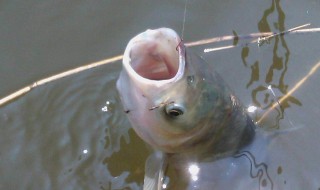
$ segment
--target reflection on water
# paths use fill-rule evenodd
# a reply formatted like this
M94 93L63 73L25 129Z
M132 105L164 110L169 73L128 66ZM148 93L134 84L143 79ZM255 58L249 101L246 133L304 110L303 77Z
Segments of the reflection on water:
M233 156L236 158L244 157L248 159L250 163L250 177L254 179L257 178L258 178L259 182L259 190L263 189L264 190L273 190L273 182L270 177L268 171L268 166L264 163L257 164L254 156L251 152L247 151L244 151L240 152Z
M127 171L129 174L126 180L128 182L136 182L142 185L144 177L144 170L145 162L147 158L150 153L146 148L146 144L138 137L136 135L132 129L128 131L130 139L127 139L123 137L121 138L120 147L121 149L113 153L110 157L106 157L103 162L106 165L112 176L120 176L123 171ZM106 141L106 147L108 148L110 145L108 141ZM124 161L120 161L124 158L129 158ZM122 126L116 126L117 128Z
M285 40L284 35L278 35L273 37L271 41L263 41L258 45L273 46L273 56L269 63L265 63L261 60L257 60L248 62L247 60L250 51L249 47L243 47L241 56L244 66L251 68L251 77L246 87L252 89L252 100L255 106L265 110L269 108L288 92L288 85L285 81L285 76L288 68L290 53L290 51ZM258 24L258 28L260 32L266 32L285 31L285 15L280 5L280 0L274 0L269 8L265 10L263 15ZM277 121L276 122L273 127L279 128L279 123L284 117L284 111L293 104L301 106L303 104L298 99L292 96L289 96L275 109L276 113L273 119ZM271 19L273 23L269 23L268 19L276 17L276 19ZM269 85L273 90L268 89Z

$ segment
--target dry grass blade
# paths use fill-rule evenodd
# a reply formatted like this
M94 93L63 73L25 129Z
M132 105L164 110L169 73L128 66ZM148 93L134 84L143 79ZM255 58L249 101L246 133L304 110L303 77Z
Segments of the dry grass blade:
M265 41L271 38L279 35L283 35L291 32L296 31L299 29L309 26L310 26L310 23L309 23L307 24L306 24L296 27L290 29L285 31L269 35L263 37L259 37L257 40L253 40L251 43L259 42L258 43L260 42L258 41Z
M320 66L320 60L318 63L314 65L306 75L294 85L294 86L286 95L282 97L271 106L261 117L257 122L259 124L269 113L283 102L289 97L308 80L307 79L315 73Z
M118 56L113 57L99 61L73 69L54 75L35 82L1 99L0 100L0 106L2 106L7 103L25 94L30 91L34 88L38 86L43 85L49 82L68 76L96 67L103 65L121 60L123 56L122 55L118 55Z
M13 100L25 94L33 89L38 86L43 85L49 82L68 76L96 67L107 64L116 62L122 59L123 55L119 55L109 58L95 62L73 69L63 72L41 80L35 82L1 99L0 100L0 107ZM269 38L274 36L288 33L292 34L296 34L311 33L320 32L320 28L302 29L301 28L311 25L306 23L305 25L299 26L288 30L281 33L265 32L267 33L253 33L248 35L238 36L231 35L227 36L218 37L190 42L184 44L190 47L225 41L235 40L236 38L241 40L245 39L249 39L265 37ZM238 46L231 45L229 46L221 47L209 49L207 52L220 50L233 48Z
M238 39L238 40L253 39L255 39L248 43L250 44L253 43L257 43L259 44L273 37L290 33L294 33L299 34L297 33L315 32L319 32L320 28L306 29L304 29L306 30L300 29L311 25L310 24L310 23L295 27L285 31L277 33L270 32L260 33L253 33L248 35L238 36L228 36L203 40L196 43L190 43L186 45L192 46L197 45L202 45L217 42L228 41ZM238 45L231 45L229 46L203 49L205 53L227 49L238 47ZM203 43L199 44L199 42Z

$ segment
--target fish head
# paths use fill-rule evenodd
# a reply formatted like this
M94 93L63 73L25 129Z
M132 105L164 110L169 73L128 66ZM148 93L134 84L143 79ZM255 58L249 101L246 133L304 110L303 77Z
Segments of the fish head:
M229 133L233 127L229 120L236 114L240 119L241 110L233 113L233 108L238 108L239 102L232 94L219 75L212 71L212 68L199 57L192 54L183 44L177 33L171 29L164 28L153 30L148 30L138 35L129 41L123 57L123 68L117 82L117 87L121 100L130 122L138 135L145 141L155 148L168 153L180 153L187 152L192 153L202 150L212 149L213 144L222 144L225 138ZM234 127L233 133L238 133L242 127ZM239 138L230 138L232 142Z

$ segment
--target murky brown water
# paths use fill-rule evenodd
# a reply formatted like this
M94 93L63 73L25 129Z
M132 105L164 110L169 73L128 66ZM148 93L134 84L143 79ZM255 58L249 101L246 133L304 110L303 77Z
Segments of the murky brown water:
M141 189L144 175L144 165L147 158L152 152L132 131L119 102L115 88L115 82L122 65L118 62L67 77L36 88L24 96L0 108L0 189ZM181 31L185 1L118 1L77 2L67 1L18 2L2 1L0 5L0 98L20 88L42 78L91 62L122 53L128 40L136 34L149 28L168 27ZM320 153L317 149L320 131L318 119L320 112L320 104L318 100L320 75L317 70L275 111L270 116L263 126L269 129L280 128L269 133L258 134L254 143L237 156L212 163L199 163L200 171L199 180L187 182L188 189L209 189L213 186L218 189L320 189L320 169L319 165ZM258 47L256 43L246 46L244 41L239 41L240 47L211 53L203 54L203 49L213 47L209 45L193 47L193 50L215 65L217 71L223 76L245 105L255 105L267 109L274 102L290 91L320 60L320 33L278 36ZM269 31L283 31L310 22L312 27L320 27L320 0L296 1L226 1L222 2L189 0L184 34L185 42L235 33L240 34ZM229 45L229 43L221 43L213 46ZM180 179L171 176L171 182ZM273 92L266 88L271 84Z

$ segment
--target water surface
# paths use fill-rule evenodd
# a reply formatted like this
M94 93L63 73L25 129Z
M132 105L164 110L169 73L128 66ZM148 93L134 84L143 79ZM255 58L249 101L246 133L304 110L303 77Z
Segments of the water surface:
M0 108L0 176L0 189L141 189L143 180L145 159L153 152L132 131L120 104L115 88L115 82L121 68L120 61L49 83L33 90L24 96ZM0 96L3 97L20 88L42 78L82 65L122 53L128 40L135 35L149 28L169 27L181 32L185 1L100 1L94 2L76 1L30 1L26 2L2 1L0 5ZM263 126L271 130L271 134L259 134L253 144L245 149L241 154L212 163L200 163L201 172L198 181L187 183L189 189L203 188L207 189L213 185L218 189L319 189L320 153L317 149L320 134L318 120L320 104L318 100L320 76L318 70L274 112L270 116ZM260 46L256 44L246 45L240 41L240 47L213 53L203 53L204 48L227 45L233 42L193 47L193 51L202 56L209 62L213 64L246 106L253 105L266 109L278 99L283 96L299 82L320 59L319 33L315 34L287 35L274 38ZM298 1L228 1L222 2L189 0L187 10L184 37L185 42L235 33L240 34L270 31L280 32L307 23L314 27L320 27L320 0ZM275 95L266 88L271 85Z

